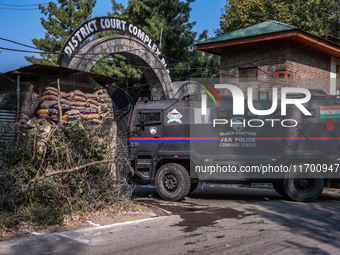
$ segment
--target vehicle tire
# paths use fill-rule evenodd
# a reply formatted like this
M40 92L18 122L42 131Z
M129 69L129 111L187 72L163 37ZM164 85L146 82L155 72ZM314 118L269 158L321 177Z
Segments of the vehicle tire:
M178 201L184 199L185 196L187 196L190 190L191 183L188 171L181 165L176 163L167 163L159 168L157 173L155 182L157 191L160 196L165 200L174 201Z
M273 187L275 190L275 191L281 195L286 197L287 195L284 190L283 185L283 183L281 182L276 182L272 183Z
M283 188L288 197L295 201L302 202L307 202L316 200L321 194L323 190L324 186L324 180L321 174L317 173L290 173L284 178L283 183Z
M189 194L190 194L195 191L195 190L197 187L199 183L199 181L197 180L192 180L191 182L190 191L189 189Z

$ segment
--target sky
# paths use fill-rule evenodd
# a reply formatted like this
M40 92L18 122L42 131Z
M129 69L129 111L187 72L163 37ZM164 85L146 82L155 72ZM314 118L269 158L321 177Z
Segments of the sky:
M43 16L39 9L31 10L19 10L5 9L8 8L14 8L5 5L18 5L39 4L49 2L46 0L0 0L0 37L32 46L34 46L32 42L32 38L42 38L45 34L45 30L41 25L40 20ZM213 38L214 34L214 29L218 29L219 25L221 10L226 3L226 0L196 0L191 6L192 10L190 20L191 22L195 21L196 23L193 30L199 34L204 30L208 30L208 35ZM25 60L24 56L31 56L34 54L28 53L23 53L4 50L0 50L0 72L4 73L21 67L27 65L31 64ZM106 16L108 12L111 12L111 0L97 0L97 3L94 9L92 17ZM28 48L4 41L0 39L0 47L26 50L30 50ZM121 3L127 5L128 0L116 0L117 3ZM35 8L32 6L30 7L20 7L23 8Z

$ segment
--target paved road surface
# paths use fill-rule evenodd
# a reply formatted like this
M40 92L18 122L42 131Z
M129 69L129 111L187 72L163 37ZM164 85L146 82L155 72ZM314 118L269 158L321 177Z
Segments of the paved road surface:
M163 202L155 193L154 188L144 187L138 187L134 194L139 201L152 204L165 210L172 212L172 215L148 219L132 223L67 232L10 241L0 242L0 254L130 254L189 254L193 253L202 254L340 254L340 194L332 191L325 192L317 202L309 203L299 203L285 200L274 191L270 190L227 188L221 186L213 187L206 185L203 190L199 188L187 199L181 203Z

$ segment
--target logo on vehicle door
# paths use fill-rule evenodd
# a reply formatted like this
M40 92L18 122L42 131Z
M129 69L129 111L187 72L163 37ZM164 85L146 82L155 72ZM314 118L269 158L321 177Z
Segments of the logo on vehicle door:
M176 122L180 124L183 122L180 119L183 117L182 114L175 109L173 110L172 111L168 113L167 118L168 116L168 120L167 122L168 124L172 122Z

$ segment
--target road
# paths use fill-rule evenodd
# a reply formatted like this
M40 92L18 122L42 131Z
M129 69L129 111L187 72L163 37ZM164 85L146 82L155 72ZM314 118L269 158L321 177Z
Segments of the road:
M237 188L228 188L218 185L214 188L206 184L202 190L201 186L188 198L182 202L167 202L162 200L157 196L154 188L148 187L138 187L134 194L136 200L145 203L152 204L160 210L164 216L105 227L92 228L15 240L11 241L0 242L0 254L135 254L189 254L193 253L202 254L340 254L340 248L340 193L333 191L326 191L318 201L311 203L299 203L286 200L272 190ZM172 213L167 217L168 211Z

